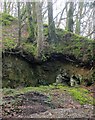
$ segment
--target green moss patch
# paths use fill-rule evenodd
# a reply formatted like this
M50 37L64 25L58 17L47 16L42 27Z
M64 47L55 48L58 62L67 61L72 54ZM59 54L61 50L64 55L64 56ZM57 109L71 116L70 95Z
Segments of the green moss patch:
M59 86L52 85L48 85L50 86L46 86L32 87L27 87L19 89L9 89L5 88L3 89L3 93L6 97L6 95L9 96L13 96L19 94L23 94L29 92L34 92L32 91L39 92L45 94L49 94L51 97L52 99L52 93L54 93L54 89L56 92L56 90L60 91L60 94L64 92L65 91L66 91L76 100L82 105L85 104L93 104L93 100L94 101L92 97L88 95L91 93L86 89L78 87L74 88L75 87L72 88L67 86L57 85Z
M10 25L12 22L13 21L17 19L12 16L6 13L2 13L1 15L0 13L1 18L0 16L0 21L2 24L3 25Z
M16 43L13 39L7 38L3 40L3 50L7 49L11 49L10 50L14 48L16 44Z
M75 56L75 58L81 60L85 62L91 61L93 58L93 40L89 39L85 37L80 36L76 34L74 34L70 32L62 30L57 30L58 42L55 43L50 45L50 49L48 51L49 53L56 52L54 53L59 53L71 55Z
M42 53L42 60L46 61L47 59L51 54L52 53L59 53L66 54L70 56L74 56L75 58L84 62L91 62L93 59L93 40L89 39L85 37L80 36L76 34L72 33L62 29L56 29L57 41L53 42L55 43L45 45L44 50ZM23 41L22 39L21 44L24 50L30 54L34 55L35 57L37 53L37 46L36 44L28 43L26 42L22 43ZM10 34L8 37L5 35L4 45L4 49L9 49L10 47L10 49L14 47L14 37L13 40ZM46 26L48 25L44 26L44 33L47 39L48 31L48 26ZM4 37L2 38L4 39ZM5 31L4 32L5 34ZM46 55L48 56L45 56Z
M87 95L89 95L89 91L85 89L81 88L71 88L73 89L69 89L68 92L78 101L79 101L80 104L93 104L93 98L89 96ZM88 97L89 97L89 98L88 99Z
M37 48L35 44L34 46L32 43L22 43L23 48L27 53L31 53L30 54L35 56L37 52Z

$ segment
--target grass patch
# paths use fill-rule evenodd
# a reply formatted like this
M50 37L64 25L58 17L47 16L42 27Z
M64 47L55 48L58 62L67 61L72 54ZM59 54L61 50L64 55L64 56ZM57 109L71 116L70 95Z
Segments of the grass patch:
M95 104L92 102L95 101L92 97L89 96L90 92L86 89L78 87L74 88L75 87L72 88L67 86L59 85L58 86L52 85L48 85L50 86L46 86L32 87L27 87L19 89L10 89L4 88L3 91L4 96L14 96L18 94L23 94L29 92L38 92L43 94L47 94L47 92L50 96L49 95L50 99L52 98L51 93L55 91L52 91L57 89L61 92L60 93L62 92L63 94L64 90L68 92L74 99L78 101L81 105L86 104Z
M50 88L49 86L40 86L38 87L25 87L20 89L16 89L4 88L3 90L3 94L6 96L14 96L18 94L23 94L29 92L34 92L32 91L38 92L45 93L43 92L47 92L51 89Z
M89 96L89 91L85 89L81 88L71 88L67 91L75 98L75 100L79 101L79 102L81 105L86 104L93 104L93 98Z

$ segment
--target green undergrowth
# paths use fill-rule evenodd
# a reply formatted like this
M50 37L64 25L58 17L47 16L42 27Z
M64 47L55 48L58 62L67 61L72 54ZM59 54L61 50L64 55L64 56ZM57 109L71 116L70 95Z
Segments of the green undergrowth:
M57 32L58 38L59 38L57 43L53 44L50 45L49 53L53 52L51 51L55 52L64 54L64 53L66 54L75 56L76 59L79 59L85 61L91 61L93 58L93 40L91 39L89 39L85 37L72 33L67 31L58 29Z
M82 88L73 88L68 90L69 92L76 100L80 102L80 104L86 104L86 103L93 104L93 98L92 97L88 96L89 92L88 90ZM89 98L88 98L89 97Z
M28 53L30 53L32 55L36 56L37 52L37 49L36 45L31 44L33 43L22 43L23 49L24 50Z
M52 53L59 53L71 55L75 56L76 59L78 59L86 61L91 61L93 58L93 50L92 46L93 48L92 43L94 42L90 41L80 42L81 41L68 42L64 41L63 43L59 42L58 44L51 44L48 49L45 49L47 50L43 52L45 53L49 53L47 54L49 58L49 55ZM23 47L23 51L24 50L28 53L32 55L36 56L37 52L37 48L36 45L35 45L31 43L21 42L21 46ZM13 39L7 38L3 40L3 46L4 44L3 49L3 50L7 49L11 49L10 50L14 48L15 48L16 44L17 44L15 40ZM43 56L42 60L46 60L47 56L46 57L43 53L42 57Z
M0 13L1 18L0 16L0 23L2 23L2 25L9 25L13 22L11 21L15 21L17 19L12 16L6 13L2 13L1 15Z
M10 48L10 50L14 48L16 44L15 40L9 39L11 38L7 38L3 40L3 46L4 44L3 49L3 50L8 49L9 50Z
M35 44L34 46L32 43L21 42L21 46L23 50L30 54L35 56L37 52L37 48ZM14 40L16 39L14 39L7 38L3 40L3 52L6 50L16 49L15 48L17 44L18 43Z
M93 98L89 96L90 92L86 89L79 87L80 86L74 87L67 87L69 86L64 87L60 86L62 87L59 89L64 90L65 89L72 97L82 105L85 104L93 104Z
M72 33L62 29L56 29L57 40L53 43L47 44L46 48L44 48L44 52L42 54L42 60L47 60L47 56L44 56L48 54L48 58L51 54L52 53L60 53L64 54L73 55L76 59L81 60L85 62L87 62L93 60L93 40L91 39L89 39L85 37ZM21 45L26 52L31 54L35 56L36 56L37 52L37 45L29 42L26 42L22 40L21 43ZM11 36L5 37L7 38L3 40L4 45L4 49L13 49L15 45L13 44L16 44L14 38L12 40ZM45 36L47 37L48 33L48 26L45 26L44 31Z
M23 94L29 92L38 92L44 94L48 94L50 98L51 97L52 99L52 93L56 92L56 90L59 90L60 92L60 94L64 92L65 91L69 93L72 97L82 105L85 104L93 104L93 100L94 101L92 97L89 96L90 92L86 89L79 87L72 87L60 85L57 86L53 85L48 85L50 86L46 86L32 87L28 87L17 89L4 88L3 91L4 96L14 96L18 94Z

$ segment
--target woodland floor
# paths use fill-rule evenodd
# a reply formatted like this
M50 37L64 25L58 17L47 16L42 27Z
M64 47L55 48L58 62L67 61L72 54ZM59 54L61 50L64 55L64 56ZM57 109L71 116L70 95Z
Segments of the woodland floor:
M94 116L94 110L93 105L88 104L82 105L77 101L64 89L64 91L60 91L59 89L55 88L56 89L52 89L51 93L47 92L46 93L34 92L33 91L22 94L17 95L13 96L4 96L3 100L4 102L2 109L2 112L3 118L93 118ZM51 97L48 95L51 94Z

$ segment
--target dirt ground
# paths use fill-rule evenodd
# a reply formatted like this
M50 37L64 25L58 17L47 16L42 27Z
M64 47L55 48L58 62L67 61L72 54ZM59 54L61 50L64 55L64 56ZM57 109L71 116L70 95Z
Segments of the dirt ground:
M3 98L4 104L3 102L2 111L3 118L93 118L94 116L94 107L91 105L81 105L70 96L65 89L61 94L60 91L57 89L55 89L51 91L52 99L51 96L50 98L48 93L44 94L43 94L36 92L30 92L23 94L17 95L13 97L14 96L8 96Z

